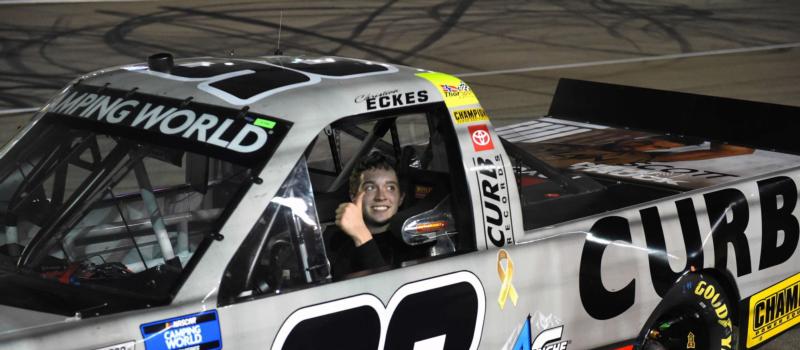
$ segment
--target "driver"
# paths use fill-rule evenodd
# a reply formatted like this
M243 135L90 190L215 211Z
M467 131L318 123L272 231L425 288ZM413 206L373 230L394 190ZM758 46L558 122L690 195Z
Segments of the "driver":
M341 231L333 233L328 251L331 258L331 275L336 279L353 272L391 265L398 265L404 261L422 256L389 231L390 222L397 212L404 198L396 172L385 156L378 152L373 152L358 164L351 173L349 184L349 192L351 201L340 204L336 211L336 224Z

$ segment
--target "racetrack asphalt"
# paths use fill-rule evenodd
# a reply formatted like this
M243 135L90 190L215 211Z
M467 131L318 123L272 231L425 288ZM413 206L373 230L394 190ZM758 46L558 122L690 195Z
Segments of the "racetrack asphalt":
M78 75L103 67L144 61L149 54L168 50L177 57L270 55L277 47L280 28L280 49L289 54L317 54L355 57L408 65L461 75L477 93L496 126L545 115L558 78L565 77L800 106L800 1L786 0L752 2L740 0L625 1L603 0L582 2L528 1L389 1L366 3L356 1L318 2L301 1L267 2L168 1L25 4L0 4L0 111L41 107L50 96ZM6 142L30 114L0 114L0 142ZM800 349L800 331L795 330L766 345L764 349Z

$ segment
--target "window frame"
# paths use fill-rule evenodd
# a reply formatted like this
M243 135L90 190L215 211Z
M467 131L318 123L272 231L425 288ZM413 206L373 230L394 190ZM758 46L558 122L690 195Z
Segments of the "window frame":
M433 135L433 127L437 125L447 156L450 180L450 196L459 239L457 240L456 253L442 256L417 259L412 265L455 255L470 253L477 251L474 232L472 200L468 189L465 169L463 163L463 157L452 119L448 110L443 102L432 103L346 116L324 126L340 130L352 126L371 121L392 120L389 128L381 136L392 132L392 156L399 157L393 144L398 140L395 120L405 115L420 114L425 117L429 130L429 135ZM254 282L244 280L247 276L223 277L220 285L218 303L220 307L266 298L333 282L330 278L320 283L310 283L304 286L276 293L247 293L247 290L239 290L238 286L251 286ZM226 271L239 271L236 266L255 263L259 259L265 258L258 253L264 249L247 244L270 233L265 231L253 239L249 233L229 262ZM377 137L371 145L363 145L364 140L373 132L369 131L361 137L352 135L362 142L356 154L376 148L383 140ZM308 158L316 142L328 142L316 136L299 156L298 161L302 158ZM317 196L321 193L329 193L331 186L321 190L315 188L313 192L315 208L317 210ZM395 269L380 268L359 276L371 275ZM351 172L353 168L343 164L341 173L335 174L338 178L343 172ZM332 153L338 150L331 144L328 150ZM359 157L355 156L347 160L348 164ZM313 172L306 162L308 174ZM433 123L433 118L438 118L438 124ZM339 159L345 161L340 154ZM318 221L322 221L318 213ZM287 179L282 179L281 185ZM272 226L267 222L267 227Z

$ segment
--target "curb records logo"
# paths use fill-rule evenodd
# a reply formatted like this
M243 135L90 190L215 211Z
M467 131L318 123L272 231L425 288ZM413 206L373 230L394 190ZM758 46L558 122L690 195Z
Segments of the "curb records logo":
M476 152L495 149L490 135L488 129L487 125L484 124L480 125L469 126L468 128L473 145L474 149Z

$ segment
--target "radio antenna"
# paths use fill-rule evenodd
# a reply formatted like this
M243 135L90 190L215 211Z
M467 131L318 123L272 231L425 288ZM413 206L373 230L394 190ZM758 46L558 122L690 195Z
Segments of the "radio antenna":
M280 48L280 42L282 26L282 18L283 12L281 9L280 14L279 23L278 34L277 43L277 47L274 53L276 55L282 55L283 53Z

